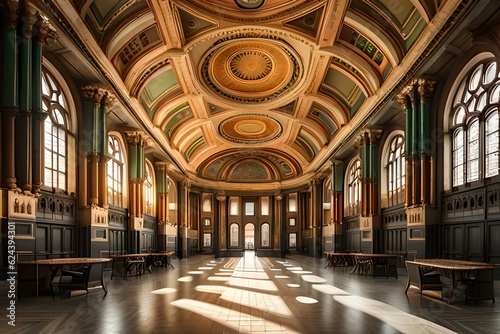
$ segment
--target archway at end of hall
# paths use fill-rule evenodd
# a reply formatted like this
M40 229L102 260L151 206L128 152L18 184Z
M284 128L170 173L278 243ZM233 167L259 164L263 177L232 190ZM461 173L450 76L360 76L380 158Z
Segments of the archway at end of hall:
M253 223L247 223L245 226L245 250L254 250L255 248L255 227Z

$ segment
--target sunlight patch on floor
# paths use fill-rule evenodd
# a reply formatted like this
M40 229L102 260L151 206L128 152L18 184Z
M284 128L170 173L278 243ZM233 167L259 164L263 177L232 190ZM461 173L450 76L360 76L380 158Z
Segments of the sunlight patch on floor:
M316 275L302 275L301 277L304 281L312 283L323 283L327 281L323 278Z
M193 278L192 276L186 276L178 278L178 281L181 282L190 282L194 279Z
M349 294L349 293L332 285L324 284L314 284L312 285L313 289L314 289L323 293L332 295L345 294Z
M275 322L248 314L240 312L239 311L208 303L189 299L179 299L171 303L171 305L196 313L240 333L245 333L258 332L265 333L269 332L276 333L300 333L290 328Z
M403 333L414 334L435 333L456 333L446 328L438 325L434 323L418 317L404 312L392 306L382 302L358 296L333 296L334 300L341 303L346 306L361 311L386 323Z
M267 294L232 288L227 288L222 294L220 298L241 305L246 306L266 312L268 312L279 316L292 317L293 315L291 311L281 297L281 296Z
M227 288L226 286L216 285L199 285L194 288L196 291L210 293L218 294L222 294Z
M297 296L295 299L299 302L305 304L311 304L318 303L318 300L315 299L310 297L302 296Z
M151 291L152 294L156 294L161 295L166 294L173 293L177 291L177 289L171 288L162 288L160 289L159 289Z

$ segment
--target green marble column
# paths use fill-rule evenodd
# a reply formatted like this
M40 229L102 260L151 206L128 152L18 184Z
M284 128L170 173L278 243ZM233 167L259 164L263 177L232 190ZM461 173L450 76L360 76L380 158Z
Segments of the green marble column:
M43 170L42 161L43 146L42 133L44 118L42 114L42 97L41 93L42 89L42 49L43 37L40 32L33 37L32 42L32 50L31 55L32 59L31 63L32 69L31 85L32 129L32 134L31 138L32 142L32 193L39 193L42 181L43 180L42 175ZM36 24L40 24L40 16Z
M2 143L0 153L2 157L1 183L3 187L10 189L17 189L17 181L15 175L15 118L19 110L18 97L18 36L16 30L19 19L19 2L15 1L1 1L0 6L1 32L2 44L1 42L2 62L2 89L0 90L1 114L1 125Z
M421 180L421 203L424 205L434 205L435 182L434 171L432 160L433 144L431 136L431 126L430 113L431 107L430 102L432 93L434 89L435 82L430 80L420 79L418 82L418 88L420 107L420 138Z
M15 130L15 139L16 143L15 162L16 177L18 186L24 191L31 192L32 186L32 96L31 92L33 75L32 68L32 41L33 25L36 17L28 12L24 12L22 19L21 35L18 36L19 47L18 48L18 57L19 65L18 69L19 95L19 113L16 119Z

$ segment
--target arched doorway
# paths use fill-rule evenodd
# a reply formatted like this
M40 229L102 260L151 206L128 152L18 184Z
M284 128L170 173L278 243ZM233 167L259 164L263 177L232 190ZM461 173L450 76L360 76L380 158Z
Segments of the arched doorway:
M252 250L256 247L254 247L255 243L255 228L254 224L250 223L247 223L245 226L245 241L244 245L246 250Z

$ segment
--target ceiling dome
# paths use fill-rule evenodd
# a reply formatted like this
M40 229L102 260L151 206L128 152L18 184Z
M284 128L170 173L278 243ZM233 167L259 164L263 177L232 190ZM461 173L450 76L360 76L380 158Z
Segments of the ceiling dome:
M220 123L219 128L219 132L225 139L235 143L252 144L267 142L278 138L282 133L282 125L277 121L269 116L250 114L243 114L234 116L227 119Z
M201 77L206 88L219 97L236 102L249 103L255 103L272 101L293 93L303 75L303 65L299 56L289 44L279 38L271 36L255 36L257 33L249 33L244 36L230 37L218 40L208 51L204 61L201 65Z

